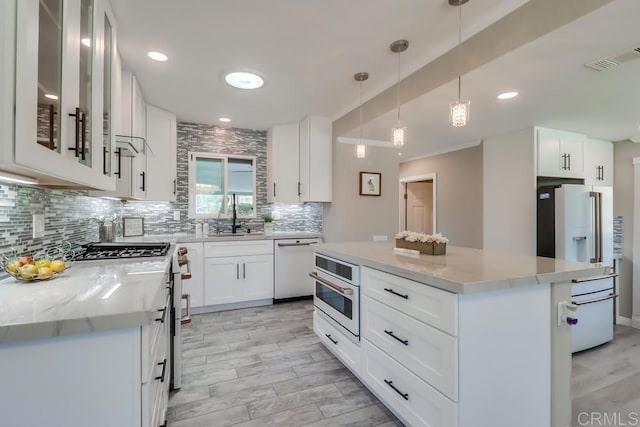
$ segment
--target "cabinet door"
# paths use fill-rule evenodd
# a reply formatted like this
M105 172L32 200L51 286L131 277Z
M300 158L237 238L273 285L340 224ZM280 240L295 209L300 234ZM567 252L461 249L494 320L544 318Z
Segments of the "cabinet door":
M249 301L263 299L272 299L274 294L273 283L273 255L254 255L252 256L246 256L242 258L242 264L240 267L240 277L244 280L243 285L243 300Z
M329 119L314 116L305 118L300 124L300 153L299 157L300 169L299 175L300 185L300 202L330 202L332 198L332 153L331 138L332 126Z
M176 191L176 115L169 112L147 104L146 112L147 116L147 142L149 149L147 153L146 169L148 185L146 191L146 200L175 201Z
M204 268L203 247L203 243L190 243L188 244L178 244L178 246L183 246L187 248L188 252L187 256L191 264L191 279L183 280L183 293L190 295L192 307L200 307L205 305L204 300Z
M274 126L269 133L268 142L268 149L270 173L268 175L268 200L271 202L298 202L300 190L299 179L299 125L296 121L296 123Z
M577 134L573 134L566 132L561 137L561 155L566 155L566 165L564 170L565 172L564 176L572 178L584 178L584 144L586 140L585 136Z
M576 178L584 178L584 167L583 146L586 139L584 135L568 132L550 129L537 128L537 143L538 176L553 177Z
M242 259L238 257L218 257L214 258L205 258L204 267L204 301L206 305L226 304L243 300L242 281L242 273L241 269Z
M584 147L585 185L608 186L613 186L613 176L614 156L613 143L609 141L593 139L588 139Z

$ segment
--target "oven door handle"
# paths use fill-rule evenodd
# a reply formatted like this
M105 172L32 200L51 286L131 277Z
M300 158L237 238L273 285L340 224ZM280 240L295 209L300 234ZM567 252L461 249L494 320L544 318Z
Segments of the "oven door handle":
M585 301L582 301L578 302L572 301L572 304L579 306L605 301L610 299L614 299L618 297L618 294L616 294L612 293L607 296L593 299Z
M186 314L185 316L180 318L181 325L182 324L187 324L191 322L191 299L190 294L182 294L181 297L182 300L186 300Z
M341 287L330 282L320 277L317 273L313 272L312 271L309 275L309 276L323 284L327 286L344 295L353 295L353 290L348 288Z

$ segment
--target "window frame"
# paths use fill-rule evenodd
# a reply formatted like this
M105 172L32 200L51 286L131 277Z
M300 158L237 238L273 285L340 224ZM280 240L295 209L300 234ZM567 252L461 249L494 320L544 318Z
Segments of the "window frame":
M224 214L200 214L196 213L195 199L196 173L197 158L205 158L222 160L223 179L223 200L226 200L229 195L228 190L229 181L228 176L228 165L229 159L251 160L253 165L252 170L253 197L254 199L253 210L253 214L249 216L244 216L238 215L237 218L248 219L253 219L257 218L257 178L256 174L257 164L257 157L248 155L222 154L210 152L202 152L188 151L188 218L193 219L225 219L232 218L232 213L227 211L227 206L224 202Z

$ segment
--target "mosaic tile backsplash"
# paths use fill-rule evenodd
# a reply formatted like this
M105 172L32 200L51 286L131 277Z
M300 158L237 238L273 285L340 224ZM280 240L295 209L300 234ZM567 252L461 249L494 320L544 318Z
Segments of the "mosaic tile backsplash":
M274 231L322 232L322 203L292 204L266 204L266 132L179 122L177 128L177 172L178 176L177 199L176 203L162 202L122 202L90 197L83 191L53 190L26 186L0 185L0 255L14 251L20 253L32 253L57 246L64 241L80 244L98 240L98 218L113 218L119 222L123 216L140 216L145 218L145 234L195 233L195 221L187 219L188 205L188 172L187 151L204 151L228 154L243 154L257 156L257 190L256 211L260 214L269 211L274 212L279 219L274 220ZM32 239L32 214L45 214L45 237ZM261 231L264 225L261 219L242 222L243 227ZM230 229L230 220L220 220L220 227ZM180 211L182 220L177 221L172 218L175 210ZM212 231L215 221L210 221Z

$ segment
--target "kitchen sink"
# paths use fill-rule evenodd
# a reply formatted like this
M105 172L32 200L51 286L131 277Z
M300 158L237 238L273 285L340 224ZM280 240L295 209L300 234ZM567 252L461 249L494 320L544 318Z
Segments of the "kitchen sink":
M253 231L249 233L245 232L236 232L235 234L230 232L212 233L205 237L241 237L260 236L264 236L264 232L253 232Z

